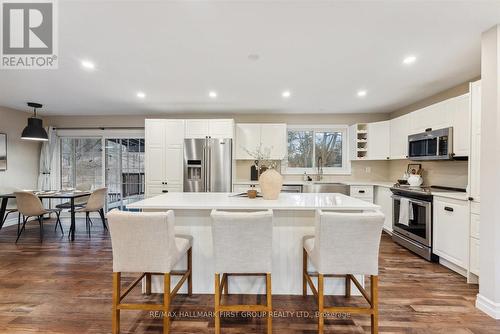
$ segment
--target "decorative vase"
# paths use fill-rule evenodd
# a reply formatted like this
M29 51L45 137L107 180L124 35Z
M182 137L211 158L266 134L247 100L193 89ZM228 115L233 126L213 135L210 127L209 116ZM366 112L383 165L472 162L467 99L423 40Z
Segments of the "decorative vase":
M269 200L274 200L278 199L282 187L283 181L283 176L274 169L268 169L261 174L259 179L259 183L264 199Z

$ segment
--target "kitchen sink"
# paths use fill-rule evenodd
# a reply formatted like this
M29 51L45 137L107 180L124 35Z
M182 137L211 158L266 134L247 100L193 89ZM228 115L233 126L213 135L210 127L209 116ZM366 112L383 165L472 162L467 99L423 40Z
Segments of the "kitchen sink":
M304 184L302 190L303 193L339 193L347 195L349 195L349 186L341 183L312 183L310 184Z

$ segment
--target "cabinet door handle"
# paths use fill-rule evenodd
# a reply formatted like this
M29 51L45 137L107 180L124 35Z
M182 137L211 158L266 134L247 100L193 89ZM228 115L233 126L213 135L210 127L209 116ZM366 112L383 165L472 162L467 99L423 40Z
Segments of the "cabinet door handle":
M365 190L359 190L358 193L365 193Z
M445 206L444 209L446 211L452 212L455 210L451 207Z
M475 199L472 197L468 197L469 202L470 201L473 201Z
M168 193L168 190L162 190L162 193Z

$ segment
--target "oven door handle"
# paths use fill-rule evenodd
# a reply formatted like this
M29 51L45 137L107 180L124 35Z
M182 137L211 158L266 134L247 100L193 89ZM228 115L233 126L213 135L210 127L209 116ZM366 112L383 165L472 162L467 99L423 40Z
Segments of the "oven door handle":
M428 206L432 203L431 202L415 200L415 199L407 197L404 198L408 198L411 203L418 204L424 206ZM395 200L399 200L403 197L402 196L394 195L390 196Z

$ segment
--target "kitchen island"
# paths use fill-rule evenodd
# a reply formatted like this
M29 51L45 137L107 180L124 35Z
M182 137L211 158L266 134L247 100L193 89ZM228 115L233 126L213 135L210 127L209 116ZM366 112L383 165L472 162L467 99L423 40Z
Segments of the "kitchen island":
M355 212L363 211L378 210L380 206L341 194L327 193L281 193L277 200L265 200L261 198L251 199L244 197L237 197L230 193L171 193L164 194L127 205L128 209L139 209L143 211L159 211L174 210L176 219L176 234L190 234L193 238L193 249L192 253L193 269L193 293L201 294L214 293L214 267L210 213L212 209L225 210L263 210L270 209L274 211L273 226L273 255L272 286L273 294L279 294L298 295L302 293L302 236L314 234L315 213L317 209ZM265 293L265 281L260 277L229 277L229 293ZM344 278L330 278L325 281L325 294L333 294L342 295L344 291ZM153 276L153 292L162 292L162 279L158 276ZM184 269L186 262L184 258L179 264L178 269ZM358 294L357 289L353 286L352 294ZM358 280L363 283L361 275Z

